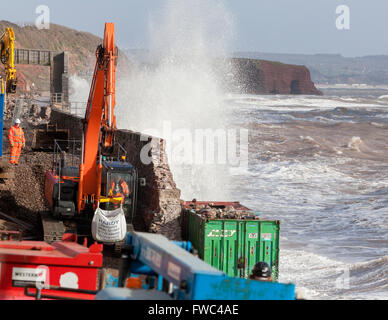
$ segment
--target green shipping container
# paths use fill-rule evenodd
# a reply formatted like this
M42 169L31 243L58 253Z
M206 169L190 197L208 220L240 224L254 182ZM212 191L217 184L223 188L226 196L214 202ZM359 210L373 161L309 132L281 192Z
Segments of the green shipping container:
M271 267L274 282L278 280L279 264L279 243L280 221L258 220L212 220L206 219L197 214L192 211L186 210L186 227L188 227L188 240L191 241L194 247L198 252L200 258L214 267L233 277L240 277L247 278L250 274L255 264L260 261L267 262Z

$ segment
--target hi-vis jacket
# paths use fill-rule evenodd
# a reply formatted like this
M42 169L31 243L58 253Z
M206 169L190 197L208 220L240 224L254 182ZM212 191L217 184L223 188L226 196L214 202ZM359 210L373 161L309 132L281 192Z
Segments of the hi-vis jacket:
M128 196L130 193L130 191L126 182L124 181L123 181L118 185L120 186L123 193L123 194L118 190L114 190L116 189L116 185L113 181L110 189L109 196L115 195L116 196L123 196L121 195Z
M13 147L21 147L25 145L25 140L24 133L21 127L12 126L9 130L9 135L8 137L12 148Z

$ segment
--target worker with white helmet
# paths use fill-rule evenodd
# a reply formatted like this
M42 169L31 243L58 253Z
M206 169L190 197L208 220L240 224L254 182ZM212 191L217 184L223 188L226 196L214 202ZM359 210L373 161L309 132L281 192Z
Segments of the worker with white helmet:
M14 165L18 165L18 163L22 148L25 147L25 139L23 130L20 126L21 122L20 119L16 119L13 126L9 129L9 136L8 136L10 143L11 148L11 152L10 163Z

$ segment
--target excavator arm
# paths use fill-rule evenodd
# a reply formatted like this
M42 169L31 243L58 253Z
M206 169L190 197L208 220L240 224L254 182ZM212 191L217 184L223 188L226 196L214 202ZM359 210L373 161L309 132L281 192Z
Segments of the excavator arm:
M0 60L5 66L6 81L7 93L15 93L17 85L16 73L15 64L15 58L14 54L15 50L14 46L15 38L14 32L12 28L6 28L6 31L1 35L0 40Z
M113 23L106 23L105 28L103 44L98 47L96 51L96 63L90 92L85 114L83 132L83 149L82 160L80 166L80 178L78 194L78 212L82 211L85 205L87 199L95 202L98 201L101 193L101 177L102 167L100 159L102 155L107 155L113 149L114 139L114 133L117 129L116 124L116 119L114 114L115 100L115 82L116 72L117 50L115 43L115 32Z

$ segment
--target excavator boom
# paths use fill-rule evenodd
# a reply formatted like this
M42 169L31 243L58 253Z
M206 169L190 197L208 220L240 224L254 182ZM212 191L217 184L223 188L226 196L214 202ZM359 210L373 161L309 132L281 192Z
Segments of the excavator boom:
M115 32L113 23L106 23L105 28L103 44L98 47L96 51L97 60L85 115L84 126L83 149L82 162L80 166L80 180L78 200L78 205L79 211L83 210L86 197L91 196L95 199L99 198L101 192L100 188L101 184L101 174L102 166L98 162L98 157L103 155L106 151L113 148L113 139L116 128L116 119L114 114L115 100L115 83L116 69L117 49L115 45Z
M0 60L5 66L6 81L7 93L15 93L17 85L16 73L15 64L15 58L14 54L15 50L14 45L15 40L15 36L14 32L12 28L6 28L6 31L1 35L0 40Z
M117 129L114 112L115 104L115 84L117 55L118 51L115 45L114 23L106 23L103 43L96 49L96 63L89 96L83 121L82 150L79 164L79 168L74 167L73 161L66 161L67 153L57 144L53 168L45 173L45 196L50 208L50 214L41 214L46 241L53 241L63 234L65 226L60 220L69 219L75 222L78 234L90 236L93 217L98 213L98 208L105 211L119 212L120 216L131 222L135 214L137 189L138 182L136 168L126 161L126 150L114 140ZM111 237L105 241L111 242L121 242L116 235L113 241Z

